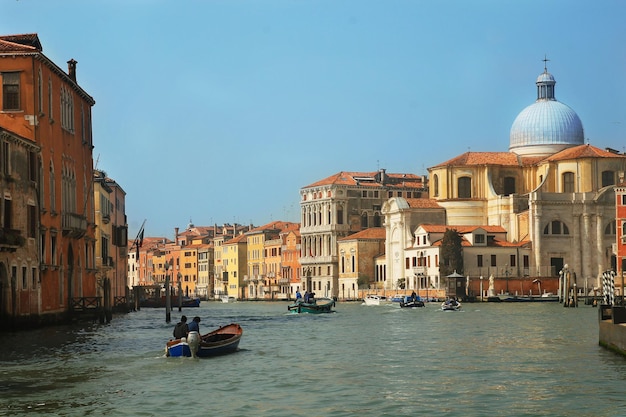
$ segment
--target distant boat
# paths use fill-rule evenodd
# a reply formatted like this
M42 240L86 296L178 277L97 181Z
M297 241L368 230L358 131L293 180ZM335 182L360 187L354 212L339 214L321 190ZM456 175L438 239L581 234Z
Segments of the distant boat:
M454 299L448 299L441 304L441 309L444 311L459 311L462 307L460 302Z
M332 309L335 305L335 301L329 298L311 299L308 303L300 299L293 303L288 306L288 311L298 314L302 313L317 314L326 313L330 313L334 311Z
M404 301L406 297L409 297L406 295L397 295L399 294L395 295L391 298L391 302L395 302L400 303Z
M389 304L390 300L385 296L383 296L375 294L368 294L363 300L363 304L368 306L379 305Z
M231 303L236 301L236 298L233 296L222 295L221 298L222 303Z
M400 307L403 308L412 308L425 307L425 303L423 302L419 296L414 297L412 296L405 296L403 301L400 302Z
M160 308L166 306L166 296L162 296L159 298L147 298L139 301L139 307L154 308ZM183 296L182 299L182 307L199 307L201 301L199 297L195 297L195 298ZM178 307L179 296L171 296L171 307Z
M201 358L211 357L236 352L238 348L243 332L243 330L239 324L233 323L223 326L202 336L200 342L198 349L194 356ZM186 338L182 338L169 341L166 344L166 356L171 357L193 357L190 346L187 342Z

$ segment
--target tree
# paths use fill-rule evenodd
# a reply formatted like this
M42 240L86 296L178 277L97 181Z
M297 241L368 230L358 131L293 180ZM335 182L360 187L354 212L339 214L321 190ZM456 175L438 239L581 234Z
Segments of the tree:
M439 265L441 276L444 277L451 274L455 271L463 276L463 263L462 236L454 229L446 229L442 241L440 252L440 263Z

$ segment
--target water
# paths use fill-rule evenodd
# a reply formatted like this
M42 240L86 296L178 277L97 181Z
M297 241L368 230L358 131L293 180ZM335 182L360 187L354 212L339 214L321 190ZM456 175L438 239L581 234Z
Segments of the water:
M213 359L165 358L164 345L181 313L173 312L171 325L165 323L163 309L148 309L114 318L110 325L72 325L0 336L0 415L59 416L410 416L626 416L626 359L598 346L597 309L588 306L567 309L556 303L489 303L465 304L462 312L441 312L435 303L414 311L386 306L365 306L355 303L338 303L335 314L315 315L287 315L286 303L241 302L232 304L204 303L202 307L183 311L187 316L200 315L202 332L230 322L239 322L245 330L238 353Z

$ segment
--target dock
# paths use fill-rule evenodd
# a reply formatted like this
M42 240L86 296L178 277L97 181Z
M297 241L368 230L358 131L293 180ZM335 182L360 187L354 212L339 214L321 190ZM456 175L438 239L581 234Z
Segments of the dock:
M598 311L599 317L599 344L606 348L622 355L626 356L626 306L606 305L601 305Z

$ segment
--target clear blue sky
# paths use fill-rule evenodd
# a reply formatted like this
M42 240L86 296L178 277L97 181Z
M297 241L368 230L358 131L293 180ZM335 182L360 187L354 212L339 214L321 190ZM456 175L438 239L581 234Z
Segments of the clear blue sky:
M131 238L146 218L146 236L173 236L174 227L185 228L191 219L195 225L251 222L258 226L274 220L299 221L299 188L340 171L373 171L383 167L389 172L427 174L427 168L467 151L508 151L510 127L518 113L536 100L535 79L543 70L544 54L549 58L548 69L556 78L556 98L574 109L581 119L590 144L624 151L626 137L626 0L526 0L512 1L430 0L248 0L0 0L0 26L3 34L38 33L46 55L66 71L68 59L76 59L78 83L93 97L94 161L127 192L126 208Z

